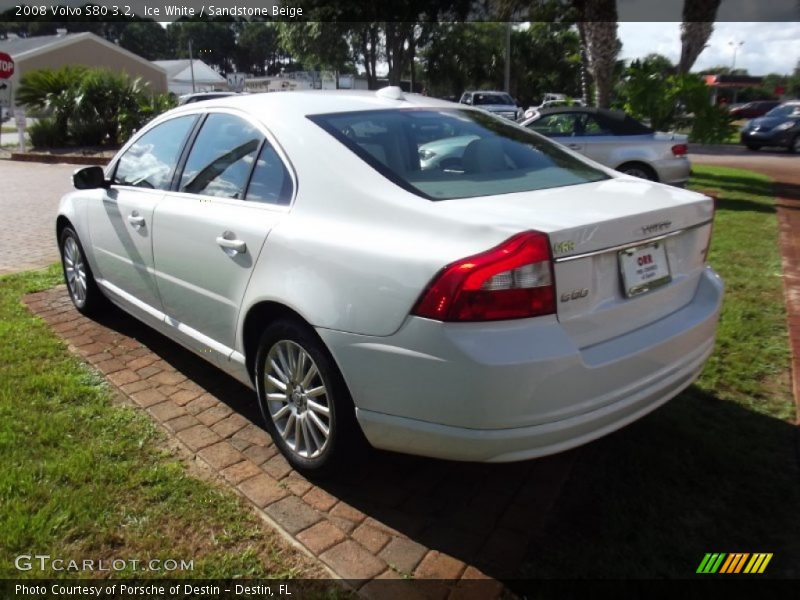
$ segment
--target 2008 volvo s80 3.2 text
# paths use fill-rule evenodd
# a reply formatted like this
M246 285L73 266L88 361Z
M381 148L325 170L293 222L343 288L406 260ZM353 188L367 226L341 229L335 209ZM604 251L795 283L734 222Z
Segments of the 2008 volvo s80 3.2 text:
M341 463L353 440L364 438L376 448L455 460L516 461L553 453L588 442L640 418L676 395L695 379L712 350L724 286L706 263L714 208L708 197L614 172L513 123L471 108L387 88L377 92L299 92L231 97L187 105L163 114L134 136L105 169L86 167L73 176L77 190L62 198L56 226L69 292L77 308L88 315L108 300L255 389L268 430L293 466L313 473ZM427 155L432 142L450 137L469 138L463 153L438 161Z

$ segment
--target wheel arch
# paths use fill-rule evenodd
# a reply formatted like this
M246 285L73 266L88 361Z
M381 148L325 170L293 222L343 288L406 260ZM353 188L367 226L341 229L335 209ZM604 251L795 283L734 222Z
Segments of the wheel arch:
M261 335L266 327L277 320L284 318L296 320L306 325L313 330L313 326L299 313L288 306L277 301L265 300L256 303L249 307L242 323L242 347L245 358L245 364L250 379L254 381L255 369L255 360Z
M650 174L652 178L651 180L655 182L659 182L660 180L657 173L655 169L645 162L640 160L627 160L615 167L614 170L622 172L626 167L636 167L641 169L645 171Z
M74 229L74 225L68 217L63 214L59 214L56 220L56 239L60 241L61 233L66 227L70 227Z

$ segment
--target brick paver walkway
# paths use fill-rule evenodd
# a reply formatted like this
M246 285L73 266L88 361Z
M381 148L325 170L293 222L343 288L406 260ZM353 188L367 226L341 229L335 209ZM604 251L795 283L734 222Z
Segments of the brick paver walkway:
M292 470L261 426L253 392L121 311L111 310L99 321L88 320L73 309L63 285L54 289L26 296L25 302L77 353L107 377L111 383L239 491L275 525L343 578L352 580L368 596L385 597L379 581L412 575L416 579L437 580L434 597L496 598L504 590L500 580L514 576L533 537L540 532L574 460L574 452L529 462L504 465L463 464L374 452L337 481L313 483ZM415 598L416 588L403 593L402 598Z
M70 176L77 166L61 164L46 165L35 163L23 163L0 160L0 275L43 267L57 261L59 256L55 236L55 219L59 201L62 195L72 190Z
M792 184L783 183L776 185L776 191L779 195L776 200L781 246L785 297L789 335L792 357L792 384L796 407L796 421L800 426L800 173L794 173L796 183Z
M721 148L719 154L696 153L690 156L692 162L752 170L771 177L774 182L782 259L783 277L790 347L792 356L792 385L796 406L796 420L800 425L800 156L773 152L752 153L735 148Z

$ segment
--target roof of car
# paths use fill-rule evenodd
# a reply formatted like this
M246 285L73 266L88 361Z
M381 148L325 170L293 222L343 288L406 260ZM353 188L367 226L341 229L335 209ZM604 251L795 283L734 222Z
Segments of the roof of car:
M181 109L194 110L199 107L236 108L253 114L272 113L278 110L283 114L293 114L297 116L344 112L404 108L446 107L464 109L462 105L418 94L400 93L401 100L374 91L356 90L305 90L300 91L272 92L222 97L182 106Z
M615 135L640 135L652 133L653 130L627 114L623 111L581 106L561 106L563 107L544 108L538 111L538 117L532 117L537 119L550 114L571 113L591 114L596 116L598 121L603 123L608 127L613 129Z
M575 112L596 114L610 119L619 120L623 120L628 116L623 111L576 105L569 106L546 107L537 112L543 115L552 113Z

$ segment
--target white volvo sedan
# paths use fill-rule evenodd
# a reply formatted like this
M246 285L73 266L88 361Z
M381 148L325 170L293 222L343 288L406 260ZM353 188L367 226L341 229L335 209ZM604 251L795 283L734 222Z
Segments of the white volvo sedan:
M104 170L90 166L74 173L75 191L62 198L56 225L68 290L78 310L90 315L108 300L254 389L269 432L293 466L309 472L331 469L364 437L376 448L455 460L516 461L562 451L610 433L654 410L692 383L712 350L724 286L706 263L714 209L709 197L614 172L519 126L479 110L387 88L378 92L301 92L230 97L183 106L158 117L126 144ZM421 147L451 137L469 140L463 154L424 169Z

